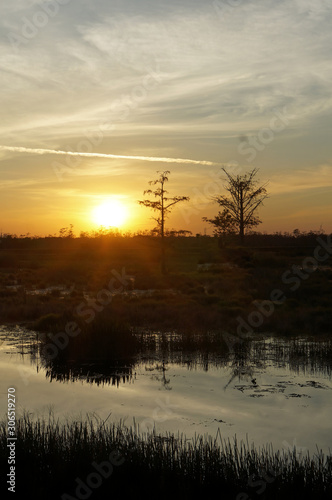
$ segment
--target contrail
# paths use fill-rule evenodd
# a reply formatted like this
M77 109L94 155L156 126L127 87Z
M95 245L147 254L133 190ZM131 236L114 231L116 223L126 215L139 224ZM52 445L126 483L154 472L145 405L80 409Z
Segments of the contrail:
M16 147L6 146L0 145L0 150L10 151L20 153L27 153L43 155L45 154L62 155L79 156L97 158L105 158L137 160L141 160L153 162L178 163L195 164L214 166L220 164L213 162L179 158L166 158L162 157L140 156L121 155L85 152L71 152L58 150L46 149L31 148L21 147Z

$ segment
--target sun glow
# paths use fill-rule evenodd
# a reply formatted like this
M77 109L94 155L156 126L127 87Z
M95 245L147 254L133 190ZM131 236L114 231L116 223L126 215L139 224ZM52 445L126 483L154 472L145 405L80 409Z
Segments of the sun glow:
M93 218L94 222L101 226L110 227L114 227L118 228L122 226L125 222L128 216L126 207L118 200L107 200L96 206L93 210Z

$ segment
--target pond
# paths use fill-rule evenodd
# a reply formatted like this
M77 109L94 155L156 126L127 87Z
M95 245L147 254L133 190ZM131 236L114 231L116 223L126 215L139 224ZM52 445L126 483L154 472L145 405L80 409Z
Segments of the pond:
M123 422L129 426L135 423L144 432L155 428L158 433L185 434L188 439L201 435L217 436L218 428L222 438L244 440L259 447L271 443L274 449L288 449L296 445L298 453L315 452L318 448L327 454L332 447L332 428L331 424L332 404L332 340L300 338L289 340L267 335L260 339L250 340L237 352L184 351L158 348L158 334L154 335L157 347L142 353L134 359L117 364L85 365L64 367L47 364L41 355L36 334L19 326L1 326L0 331L1 398L0 403L1 416L5 417L7 387L16 387L17 416L27 412L33 417L53 415L62 419L86 418L87 414L101 421Z

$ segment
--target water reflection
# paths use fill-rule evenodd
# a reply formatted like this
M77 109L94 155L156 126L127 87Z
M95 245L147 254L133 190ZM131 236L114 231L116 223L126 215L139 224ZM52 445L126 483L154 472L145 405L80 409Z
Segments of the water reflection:
M79 413L94 412L104 419L111 413L114 421L127 418L129 426L133 417L138 424L148 421L150 426L156 425L158 432L182 432L188 436L207 433L214 436L219 428L223 437L237 436L246 440L247 433L256 445L273 442L278 449L286 442L292 444L295 439L298 445L315 450L316 443L330 447L331 435L331 343L330 339L285 339L270 337L249 340L236 345L231 353L224 344L219 346L192 342L184 348L182 339L172 334L169 343L166 336L146 335L146 341L133 358L115 361L76 363L72 360L66 364L46 360L38 346L38 339L34 333L16 329L0 329L0 366L6 377L0 383L0 392L6 393L9 384L17 388L19 407L34 412L45 412L52 404L60 417ZM6 412L6 400L0 401L0 411Z
M48 379L62 382L82 380L90 384L102 385L106 384L117 385L132 382L135 372L135 366L146 363L146 371L151 371L151 377L160 382L166 391L172 389L167 373L169 364L185 366L190 370L200 369L206 372L212 368L227 368L230 372L229 380L224 387L225 391L234 381L249 383L253 387L257 386L256 373L265 371L270 367L285 369L300 375L317 375L330 378L332 371L332 340L284 339L272 337L246 340L237 345L230 352L224 344L217 349L213 346L205 345L204 349L192 345L190 349L181 349L181 342L176 334L169 334L168 341L165 335L147 334L145 340L136 356L131 358L99 363L74 363L60 364L57 360L49 361L39 351L39 360L35 349L28 351L33 362L42 364Z
M125 363L119 363L118 365L114 362L111 363L93 364L86 365L82 364L58 364L55 362L45 363L45 375L50 381L67 382L83 381L89 384L104 385L110 385L119 387L120 383L124 384L132 381L135 376L133 373L133 362L128 361Z
M331 378L332 368L332 340L326 340L320 341L313 339L302 338L304 339L295 339L288 341L273 340L273 356L268 355L270 362L281 368L288 368L293 372L297 374L319 375Z
M133 358L97 363L74 363L61 364L56 360L50 361L43 356L40 346L38 334L17 326L0 326L0 349L9 354L14 352L24 357L28 356L31 364L36 365L37 372L43 366L47 379L63 382L79 380L98 385L110 384L116 386L132 381L135 376L135 366L145 362L147 371L152 371L151 376L160 381L164 388L171 390L170 380L167 376L169 364L184 366L189 370L209 371L213 368L226 368L231 372L225 390L235 381L256 384L255 373L265 371L271 367L286 369L295 374L301 375L331 377L332 371L332 340L328 338L281 338L270 336L246 340L235 345L231 351L224 343L205 342L194 336L190 339L175 333L164 334L158 333L140 335L141 347Z
M164 361L161 364L157 363L155 364L154 362L151 366L151 363L145 364L145 371L148 372L153 372L151 375L151 380L155 380L156 381L161 382L161 386L166 390L172 390L172 387L170 385L170 378L166 378L166 372L169 370L168 363Z

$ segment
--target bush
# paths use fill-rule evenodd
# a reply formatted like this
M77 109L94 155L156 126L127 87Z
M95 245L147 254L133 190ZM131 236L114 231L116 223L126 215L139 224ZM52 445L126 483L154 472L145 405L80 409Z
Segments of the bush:
M55 336L59 333L66 331L67 324L74 322L77 326L74 330L79 333L74 336L68 336L69 341L63 349L56 349L57 355L56 360L62 362L66 362L70 360L80 361L105 360L111 360L123 358L133 355L137 352L138 347L138 342L135 336L128 326L122 321L116 317L112 309L105 309L95 315L91 322L86 322L81 318L74 315L63 314L62 316L50 314L40 319L37 326L45 328ZM46 336L43 340L44 344L57 343L52 340L52 336Z
M48 331L55 331L60 323L62 323L63 318L61 314L50 313L42 316L33 323L31 328L34 330L47 332Z

